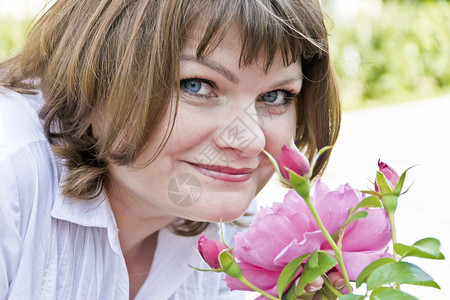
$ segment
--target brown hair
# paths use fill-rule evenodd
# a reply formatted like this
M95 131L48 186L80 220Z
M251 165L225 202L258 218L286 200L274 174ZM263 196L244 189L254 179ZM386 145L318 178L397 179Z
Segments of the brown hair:
M155 139L155 130L167 112L174 116L166 127L166 135L152 159L160 152L168 138L177 110L168 99L178 92L179 53L188 32L199 21L208 25L197 50L198 57L207 56L220 43L231 23L240 25L242 42L241 67L262 58L267 71L277 51L281 51L285 66L301 59L304 80L297 106L298 117L296 143L311 159L320 147L334 144L338 135L340 120L340 108L336 82L328 53L327 30L318 0L86 0L58 0L38 21L30 33L23 50L16 56L0 64L0 81L3 85L22 92L30 92L40 88L46 101L39 115L44 120L44 130L56 154L63 159L69 171L63 191L66 196L82 199L92 198L103 188L108 172L108 162L124 165L133 163L148 143ZM198 232L206 226L201 223L189 221L177 227L177 232L187 235ZM100 113L103 121L101 135L94 139L90 121ZM326 152L317 164L313 175L318 175L324 168L330 155Z

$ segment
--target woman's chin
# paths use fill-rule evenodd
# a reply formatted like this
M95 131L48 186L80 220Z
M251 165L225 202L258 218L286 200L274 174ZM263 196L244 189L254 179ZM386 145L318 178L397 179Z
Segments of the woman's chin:
M231 222L237 219L246 213L251 203L254 198L255 194L254 190L250 190L252 191L244 192L243 191L232 193L227 193L225 198L221 199L221 201L216 201L211 204L209 214L210 212L211 219L209 219L213 222Z
M221 223L226 223L234 221L242 216L246 213L251 202L243 201L237 205L232 203L231 204L225 203L220 204L222 205L212 205L207 208L203 208L203 213L201 213L200 208L195 212L190 219L195 221Z

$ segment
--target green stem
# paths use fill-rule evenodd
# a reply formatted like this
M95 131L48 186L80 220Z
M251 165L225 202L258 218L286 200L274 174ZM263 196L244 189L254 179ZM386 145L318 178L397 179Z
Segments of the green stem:
M397 242L396 232L395 219L395 212L388 212L388 215L390 223L391 228L392 242L393 249L394 255L394 259L395 261L399 261L400 260L396 252L395 251L394 246ZM394 285L394 288L400 290L400 283L399 285L398 283Z
M392 244L394 252L394 259L395 261L399 261L399 258L394 249L394 246L397 242L396 234L395 219L395 213L389 213L388 211L388 215L390 223L392 239Z
M238 278L240 281L253 290L260 293L262 295L271 300L280 300L280 299L273 296L265 291L254 285L250 282L243 276L242 276Z
M309 196L305 197L304 198L304 199L314 218L315 219L318 226L333 249L335 253L336 257L337 260L341 268L342 273L346 283L346 285L349 291L351 294L353 290L350 284L350 282L342 257L342 252L336 244L331 236L323 224Z
M344 295L332 285L326 277L324 279L324 283L327 288L328 288L335 296L340 297Z

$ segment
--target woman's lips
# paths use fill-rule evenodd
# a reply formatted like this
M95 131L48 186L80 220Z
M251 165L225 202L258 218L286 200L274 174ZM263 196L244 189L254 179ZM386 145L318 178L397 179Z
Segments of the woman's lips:
M198 164L190 163L196 170L205 175L213 178L229 182L241 182L246 181L251 178L252 174L254 170L253 168L239 168L239 169L226 166L214 165L210 165Z

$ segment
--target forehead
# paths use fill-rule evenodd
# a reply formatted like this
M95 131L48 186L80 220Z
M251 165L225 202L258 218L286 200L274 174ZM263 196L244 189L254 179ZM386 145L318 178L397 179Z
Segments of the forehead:
M182 44L181 55L187 55L196 56L199 60L212 55L217 55L216 53L225 51L223 49L239 49L239 53L242 52L241 34L238 30L236 25L233 24L223 29L219 37L209 39L206 35L207 26L207 22L197 22L187 31ZM204 43L207 47L207 51L201 51L202 43Z
M273 47L274 53L268 53L263 49L252 52L251 58L244 61L244 57L248 52L247 46L243 41L243 33L240 25L236 21L228 25L215 37L209 38L207 31L208 24L205 22L196 22L186 33L184 38L180 55L181 60L189 59L203 61L211 58L226 65L232 64L232 67L241 69L248 68L254 68L263 69L266 73L288 67L294 65L300 69L300 58L288 63L282 53L283 49ZM206 51L201 50L206 46ZM233 61L229 60L233 57Z

